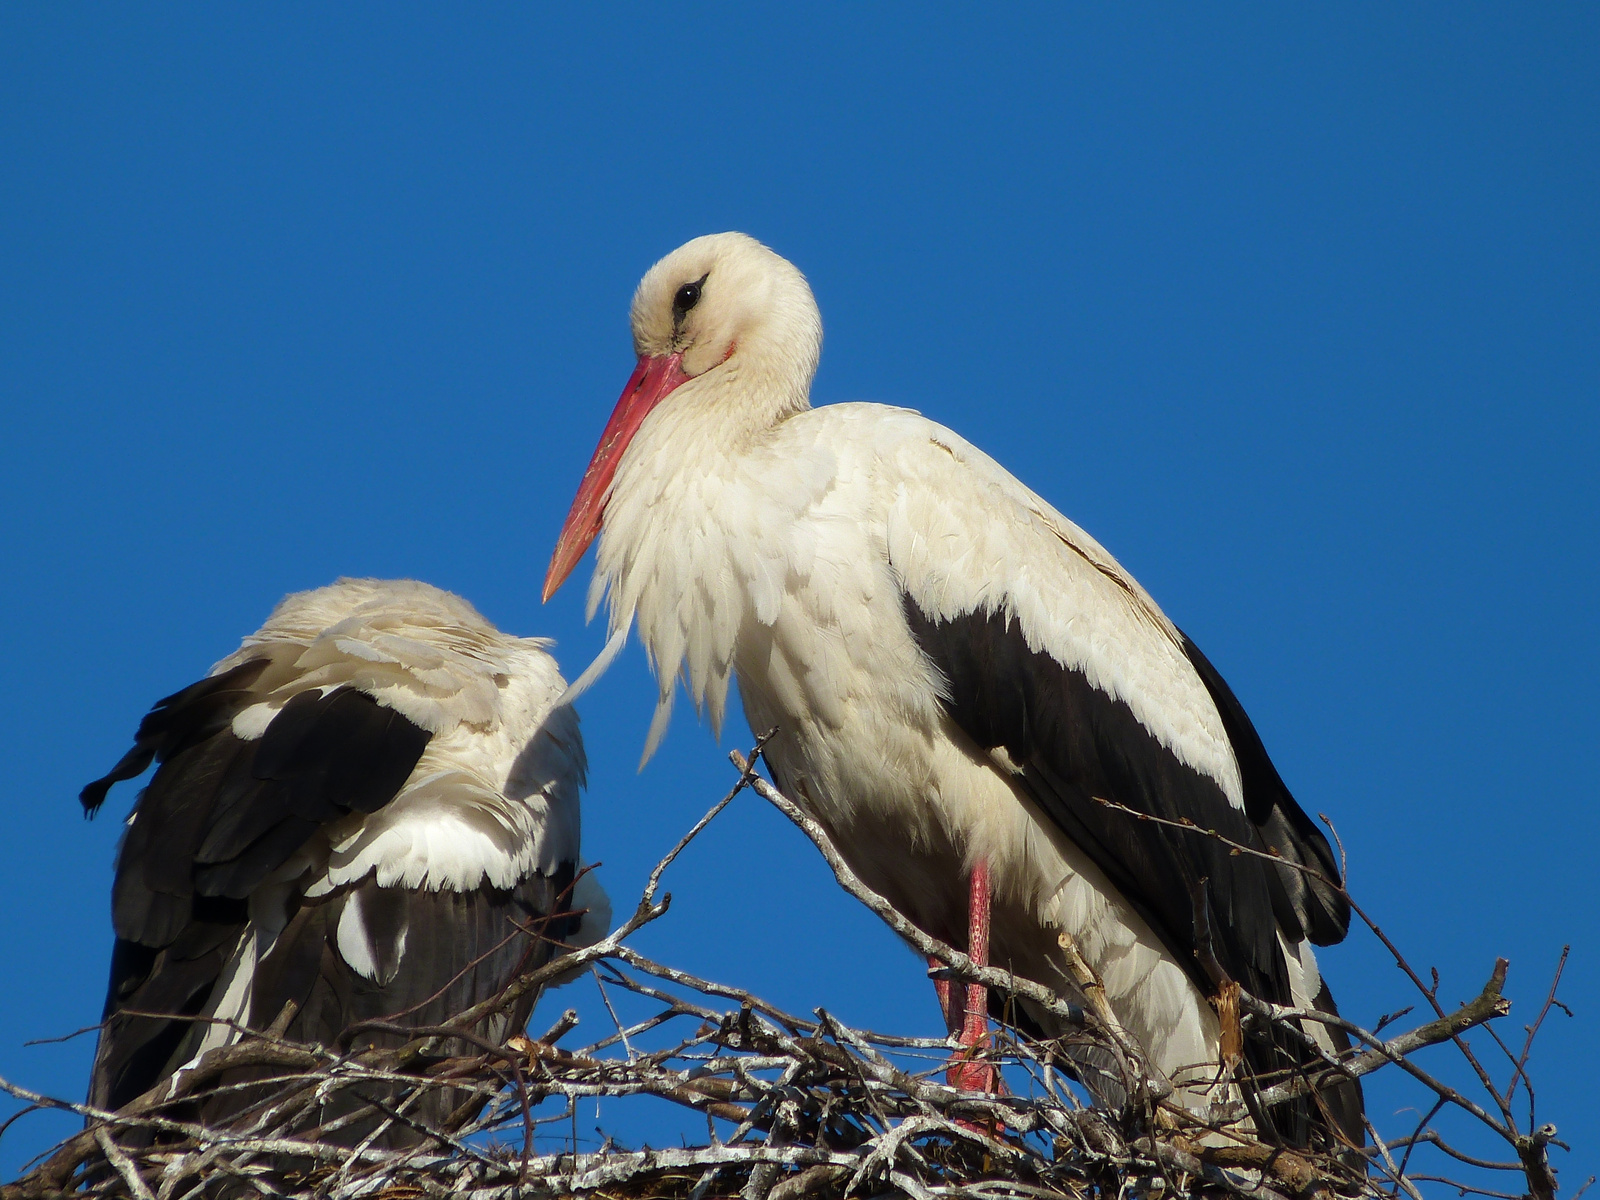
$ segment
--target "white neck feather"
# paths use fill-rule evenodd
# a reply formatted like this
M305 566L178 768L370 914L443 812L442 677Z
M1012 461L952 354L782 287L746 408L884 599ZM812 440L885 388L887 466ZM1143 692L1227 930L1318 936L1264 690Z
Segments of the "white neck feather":
M581 682L588 683L619 650L629 624L635 619L659 680L659 702L644 754L647 760L665 731L677 678L682 675L696 705L720 729L736 646L747 621L774 622L787 575L788 528L831 478L803 479L812 466L780 461L770 448L774 431L810 406L809 391L823 342L820 314L804 276L788 262L746 235L729 233L697 238L657 263L641 282L631 311L635 350L642 355L678 354L689 378L647 417L620 460L606 506L588 607L591 618L608 593L611 640ZM705 283L704 298L689 311L674 305L678 290L695 279Z
M773 453L771 434L785 419L810 407L805 382L751 379L752 360L738 364L741 353L718 370L684 385L647 419L622 459L607 506L589 598L589 616L608 597L610 631L615 638L635 619L659 683L658 705L640 765L655 751L670 718L676 681L681 675L696 706L720 730L739 635L750 620L769 625L776 619L789 569L785 531L828 485L832 472L814 472Z

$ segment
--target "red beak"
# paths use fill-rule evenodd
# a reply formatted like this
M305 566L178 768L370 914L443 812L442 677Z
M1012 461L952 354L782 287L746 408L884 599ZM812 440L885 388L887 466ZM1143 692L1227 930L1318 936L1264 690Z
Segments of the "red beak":
M592 456L559 537L547 572L542 599L547 602L572 572L599 531L616 468L628 444L654 407L689 377L682 370L680 353L655 357L641 355Z

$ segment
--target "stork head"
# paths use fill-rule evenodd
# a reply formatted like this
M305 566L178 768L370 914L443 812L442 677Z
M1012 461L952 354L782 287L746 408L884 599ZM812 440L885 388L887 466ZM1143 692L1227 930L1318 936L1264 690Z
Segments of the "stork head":
M739 233L722 233L695 238L661 260L644 275L633 297L631 320L635 352L643 359L680 355L683 375L693 379L723 364L742 351L763 359L763 367L789 367L802 389L808 388L821 346L821 323L811 291L799 269L754 239Z
M546 601L561 586L601 528L605 504L618 466L627 447L649 414L682 387L677 403L694 399L724 409L727 422L748 428L769 425L809 405L809 389L822 347L820 314L804 277L793 265L746 234L726 233L697 237L666 256L647 272L634 295L630 319L638 363L601 437L559 537L542 592Z

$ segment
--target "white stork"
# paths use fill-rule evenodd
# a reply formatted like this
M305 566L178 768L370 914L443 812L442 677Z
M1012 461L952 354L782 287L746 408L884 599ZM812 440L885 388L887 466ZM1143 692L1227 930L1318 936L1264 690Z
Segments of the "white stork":
M558 942L590 942L605 930L610 905L590 873L576 879L585 757L575 712L555 703L566 687L544 641L503 635L461 598L417 581L347 580L289 597L204 679L158 702L139 727L133 749L80 797L89 816L101 806L111 785L160 764L130 815L117 862L113 895L114 953L89 1099L97 1107L117 1109L205 1051L239 1036L221 1020L262 1029L292 1001L299 1006L287 1035L331 1046L352 1023L386 1017L407 1024L435 1024L492 995L516 973L547 961ZM512 1016L486 1022L477 1032L498 1040L516 1031L533 1004L530 996ZM384 1035L363 1035L358 1045L387 1044Z
M778 784L817 817L857 873L925 931L991 961L1070 995L1059 936L1067 932L1103 980L1114 1012L1192 1108L1205 1107L1219 1068L1219 1019L1208 999L1219 987L1196 956L1199 911L1222 971L1261 999L1333 1010L1310 946L1342 939L1350 912L1337 888L1190 832L1134 819L1110 804L1195 824L1339 879L1331 848L1286 790L1242 708L1211 664L1100 545L963 438L907 409L857 403L811 408L808 393L821 348L821 317L802 273L751 237L732 233L696 238L655 265L640 282L630 314L638 362L585 474L548 568L547 600L600 534L589 613L609 594L610 642L578 687L609 664L636 620L660 682L646 758L665 731L677 678L717 727L735 674L751 728L781 730L766 750ZM1331 1113L1284 1105L1268 1122L1299 1143L1309 1136L1307 1120L1361 1139L1360 1090L1353 1083L1317 1098ZM1245 1048L1245 1074L1280 1072L1306 1060L1303 1048L1252 1038ZM947 1005L946 1016L970 1046L983 1038L982 991L972 989L967 1022ZM1306 1031L1331 1050L1336 1040L1316 1024Z

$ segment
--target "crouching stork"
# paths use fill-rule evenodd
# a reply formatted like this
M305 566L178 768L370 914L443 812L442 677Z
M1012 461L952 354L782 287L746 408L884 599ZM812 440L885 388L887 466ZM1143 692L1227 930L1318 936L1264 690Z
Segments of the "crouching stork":
M113 784L158 767L131 811L117 859L112 906L116 942L88 1102L99 1108L118 1109L210 1049L272 1024L293 1003L288 1038L332 1046L355 1024L380 1019L407 1025L437 1024L496 993L515 975L544 963L558 945L595 939L610 916L604 893L587 873L576 881L580 841L579 794L587 765L575 713L556 702L566 688L545 641L503 635L458 596L415 581L347 580L283 599L264 625L201 680L158 702L139 726L134 746L107 775L83 788L81 803L92 817ZM473 1032L498 1041L518 1031L534 1001L532 996ZM394 1035L363 1034L354 1045L395 1044ZM431 1107L443 1107L453 1093L434 1092ZM416 1116L438 1116L425 1100Z

